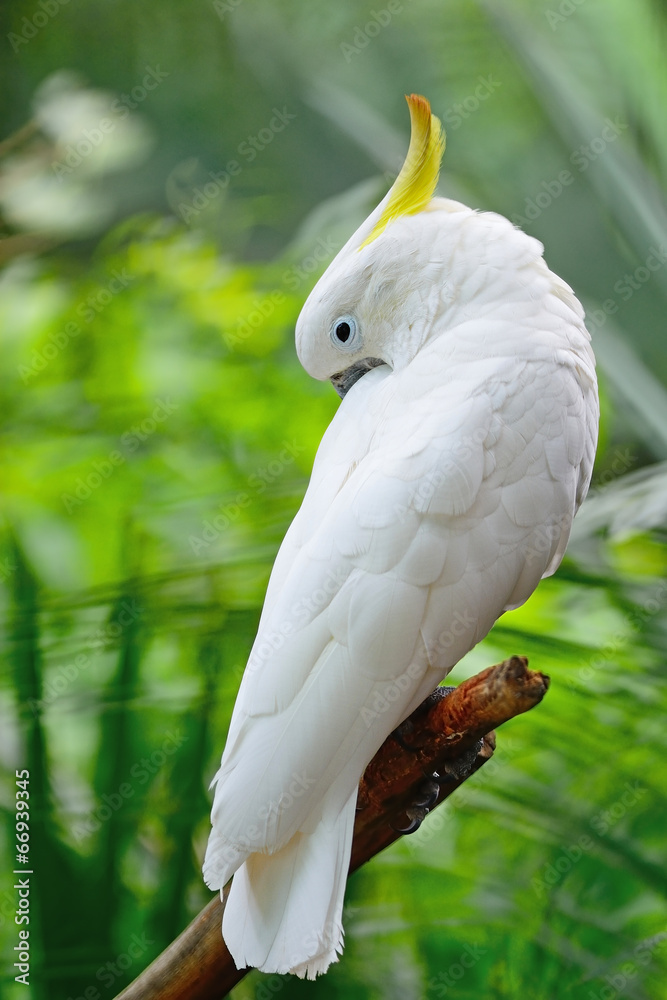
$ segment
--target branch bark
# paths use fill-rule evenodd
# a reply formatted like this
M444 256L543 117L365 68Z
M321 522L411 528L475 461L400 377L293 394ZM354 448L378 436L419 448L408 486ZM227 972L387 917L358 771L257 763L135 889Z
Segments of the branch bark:
M492 756L495 748L494 728L540 703L549 686L548 676L529 670L526 657L514 656L466 680L456 688L437 688L400 728L401 743L391 734L367 767L361 780L350 867L351 873L402 835L396 823L416 822L429 806L414 807L415 799L424 798L429 777L437 772L440 789L438 805ZM228 886L222 898L213 899L171 945L116 998L116 1000L219 1000L251 970L237 970L221 936L221 924Z

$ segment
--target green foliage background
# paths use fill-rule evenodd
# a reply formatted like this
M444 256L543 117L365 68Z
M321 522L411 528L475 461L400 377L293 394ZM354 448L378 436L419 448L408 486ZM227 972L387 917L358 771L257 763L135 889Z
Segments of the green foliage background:
M2 996L110 999L164 948L209 899L198 872L208 830L208 783L215 770L276 549L305 489L313 454L338 402L332 388L310 381L294 358L293 328L301 303L327 261L380 197L402 160L409 135L403 93L424 92L449 131L441 193L507 215L544 242L549 265L571 283L587 307L600 369L604 419L594 484L562 569L455 669L454 681L511 653L524 653L553 679L544 705L502 728L496 758L422 826L350 879L346 910L347 945L342 961L316 984L252 973L233 996L396 998L664 999L667 968L665 707L667 364L662 331L667 289L665 206L660 192L667 166L666 10L655 0L576 0L358 3L143 0L12 0L0 12L4 105L0 145L2 490L0 744ZM30 769L32 985L15 984L14 771ZM86 150L103 114L113 126Z

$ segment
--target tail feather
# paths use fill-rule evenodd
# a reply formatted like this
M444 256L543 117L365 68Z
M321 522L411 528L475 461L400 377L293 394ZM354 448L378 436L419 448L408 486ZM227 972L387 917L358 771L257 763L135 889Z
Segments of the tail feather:
M248 856L249 851L235 846L228 841L214 830L210 835L203 865L203 875L206 885L213 890L222 889L232 876L239 868Z
M311 833L297 832L283 848L272 854L251 854L235 874L223 916L222 931L225 942L238 968L251 966L270 973L292 973L312 980L338 959L343 947L342 909L351 848L357 790L333 822L325 817Z

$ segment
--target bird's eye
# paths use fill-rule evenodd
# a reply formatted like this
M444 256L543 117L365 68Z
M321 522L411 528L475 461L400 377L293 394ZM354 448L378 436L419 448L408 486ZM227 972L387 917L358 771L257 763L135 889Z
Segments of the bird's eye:
M336 319L333 324L331 330L331 338L334 345L339 349L345 351L352 351L357 349L360 344L360 335L357 324L354 318L350 316L343 316Z

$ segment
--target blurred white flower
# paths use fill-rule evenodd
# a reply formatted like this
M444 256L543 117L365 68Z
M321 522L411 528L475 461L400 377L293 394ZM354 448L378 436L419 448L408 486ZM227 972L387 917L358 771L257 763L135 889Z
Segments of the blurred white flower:
M144 161L153 145L153 136L146 122L110 92L88 88L76 74L61 70L43 82L34 98L35 121L41 137L20 146L0 164L0 204L5 221L18 229L63 236L81 236L95 232L113 216L115 204L111 193L100 190L99 180L110 173L129 169Z

